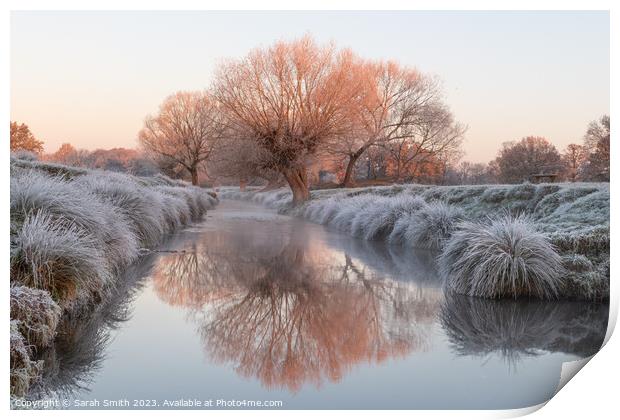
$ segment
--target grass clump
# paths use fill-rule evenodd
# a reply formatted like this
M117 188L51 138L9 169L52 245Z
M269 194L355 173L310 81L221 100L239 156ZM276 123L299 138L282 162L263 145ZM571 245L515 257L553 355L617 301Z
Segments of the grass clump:
M19 331L29 344L34 346L38 349L48 346L53 342L61 314L61 308L51 297L47 291L21 286L16 286L10 288L10 319L19 321L18 325Z
M333 227L341 231L351 234L352 232L354 217L366 211L377 199L377 197L370 194L363 194L354 196L342 202L341 207L330 221L329 226Z
M479 222L462 222L447 243L439 258L439 268L448 288L462 294L487 298L502 298L507 297L516 298L522 296L550 299L557 297L561 286L561 278L564 272L562 260L545 236L535 230L531 221L525 217L505 215L486 224Z
M339 201L343 198L339 195L331 197L324 200L313 200L307 205L304 211L304 217L315 223L324 224L328 224L336 214L339 208Z
M156 188L164 195L164 201L168 204L163 209L164 218L166 222L168 231L172 232L180 227L192 221L192 215L190 206L184 194L180 193L178 188L165 186Z
M18 284L49 291L53 298L63 305L67 305L78 297L78 291L97 292L104 288L111 278L107 262L95 237L62 218L55 218L45 211L40 211L27 217L22 227L11 239L11 259L10 263L11 279Z
M27 345L23 336L20 332L20 322L16 320L11 320L10 327L10 392L11 396L24 397L30 386L39 378L42 367L42 362L36 362L31 359L32 349Z
M412 214L414 214L424 207L424 203L422 198L400 194L393 197L383 197L376 202L375 205L371 206L364 212L359 214L355 219L354 224L359 224L359 236L367 240L372 240L385 239L389 237L394 229L397 221Z
M409 219L407 228L404 234L405 242L412 246L427 249L441 249L445 241L449 238L458 222L462 220L463 216L463 211L459 208L455 206L441 202L433 202L422 206L420 210L412 214Z
M14 169L21 170L31 170L33 169L45 173L50 176L60 176L69 179L86 174L88 170L81 168L72 167L60 164L49 162L44 162L28 159L24 159L13 156L11 158L11 166L12 172Z
M38 155L34 152L28 150L20 149L11 152L11 158L13 159L17 159L25 161L34 162L38 161L39 159Z
M98 197L98 201L109 204L115 207L120 215L127 219L130 224L130 229L136 237L140 247L148 248L157 244L166 232L166 223L163 211L164 203L162 196L150 188L144 187L129 179L125 179L122 175L104 177L90 174L76 180L75 183Z
M130 231L130 227L127 220L115 207L108 203L100 201L95 194L76 183L67 181L63 176L49 176L37 171L30 170L16 174L11 179L11 216L12 228L16 233L27 216L33 215L40 211L46 212L50 218L69 227L74 227L84 232L91 232L94 240L98 241L97 246L103 251L107 258L107 265L112 270L119 270L137 257L138 245Z

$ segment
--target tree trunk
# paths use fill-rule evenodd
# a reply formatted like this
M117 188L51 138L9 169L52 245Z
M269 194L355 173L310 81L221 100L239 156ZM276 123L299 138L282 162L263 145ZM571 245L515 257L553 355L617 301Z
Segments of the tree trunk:
M198 185L198 171L197 167L193 167L190 169L191 179L192 185Z
M360 155L358 154L349 155L349 158L341 185L345 187L351 187L355 185L353 178L355 165Z
M367 148L368 147L364 146L356 152L349 155L349 158L345 172L345 174L341 185L345 187L350 187L354 186L355 182L353 178L354 178L355 166L360 156L364 153Z
M293 193L293 204L298 205L310 199L309 187L308 187L306 170L305 166L299 166L301 167L287 169L282 172Z
M396 178L396 182L399 183L402 181L401 170L401 163L400 158L397 163Z
M243 178L241 178L239 182L240 187L240 191L245 191L246 189L247 184L247 180Z

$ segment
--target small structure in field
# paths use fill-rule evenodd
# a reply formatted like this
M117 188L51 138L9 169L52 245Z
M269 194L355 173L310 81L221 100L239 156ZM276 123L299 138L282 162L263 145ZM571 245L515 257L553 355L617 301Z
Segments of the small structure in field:
M559 174L555 173L538 173L540 174L536 174L530 175L529 181L535 184L549 182L547 183L552 183L557 182Z

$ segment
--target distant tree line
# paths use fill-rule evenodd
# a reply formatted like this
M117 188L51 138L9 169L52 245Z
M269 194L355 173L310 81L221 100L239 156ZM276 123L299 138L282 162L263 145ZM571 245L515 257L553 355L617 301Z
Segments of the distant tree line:
M57 151L47 154L43 152L43 142L36 139L30 131L27 125L11 122L11 152L20 158L37 159L72 166L84 167L92 169L101 169L132 174L142 176L151 176L158 173L163 172L156 162L139 150L125 148L99 149L92 151L77 149L69 143L63 143ZM14 141L14 135L22 136L28 140ZM14 133L13 126L18 129L20 133Z
M353 170L356 182L411 182L452 185L507 183L518 183L531 180L533 176L542 175L553 176L556 181L578 182L583 181L595 181L608 182L610 173L610 117L605 115L599 119L590 123L583 138L582 144L570 143L561 154L546 138L530 136L515 142L504 143L496 158L487 164L463 161L458 151L452 150L446 155L418 158L410 145L404 146L398 143L374 145L368 147L356 160ZM176 159L139 150L125 148L99 149L92 151L77 149L69 143L64 143L55 153L43 154L43 142L35 138L26 124L11 123L11 152L26 151L38 155L39 159L74 166L103 169L147 176L160 172L175 178L191 178L191 171ZM218 154L217 159L204 159L197 162L197 173L203 183L211 183L219 178L220 183L250 183L280 186L286 181L276 172L267 170L254 163L256 150L247 147L241 142L228 141L213 152ZM312 184L343 183L349 156L336 158L327 155L317 158L319 170ZM211 177L207 176L206 165L208 161L210 169Z

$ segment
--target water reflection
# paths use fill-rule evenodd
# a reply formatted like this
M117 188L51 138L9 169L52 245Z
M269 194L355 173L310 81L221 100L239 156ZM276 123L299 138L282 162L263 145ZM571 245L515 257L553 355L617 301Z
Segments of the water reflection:
M441 294L436 290L423 288L414 283L402 283L391 280L355 261L348 255L322 249L303 239L306 232L293 227L291 232L270 243L258 245L241 232L213 232L200 241L191 243L191 251L167 255L161 259L153 274L154 287L160 298L172 304L193 308L192 319L196 322L207 353L216 363L233 363L237 372L246 377L256 377L266 387L285 388L296 393L305 383L320 387L324 380L336 382L355 365L362 362L376 363L425 349L430 329L440 303Z
M527 301L494 301L469 297L446 292L445 300L442 304L440 313L441 323L448 337L454 352L459 355L483 357L498 354L514 368L523 357L537 356L550 352L560 352L573 354L582 358L588 357L597 352L602 345L606 331L608 315L608 304L563 301L559 302Z
M88 391L94 375L100 370L105 359L107 347L114 332L120 328L130 319L133 302L143 288L145 278L154 266L156 255L152 254L146 256L137 264L130 266L119 280L107 300L86 316L70 318L65 316L61 321L54 345L36 356L45 362L41 380L30 392L29 398L36 400L51 395L68 398L78 392Z
M414 282L425 287L432 287L441 288L442 284L437 271L436 258L436 253L432 251L423 249L415 249L399 246L392 246L382 241L369 241L358 238L353 238L342 235L329 236L328 244L346 254L363 262L363 264L377 272L382 273L386 277L403 282Z

